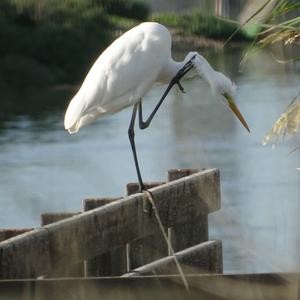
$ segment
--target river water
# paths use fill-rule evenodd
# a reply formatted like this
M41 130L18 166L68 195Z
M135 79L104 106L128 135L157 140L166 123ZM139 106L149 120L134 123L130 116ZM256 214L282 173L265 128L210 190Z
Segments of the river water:
M198 79L182 81L186 94L173 90L148 130L136 132L136 139L144 181L165 180L168 168L219 168L221 173L222 207L220 211L210 215L210 239L222 239L224 254L224 272L229 273L291 271L299 268L299 206L300 172L295 169L300 165L299 152L288 155L289 150L300 141L293 140L274 148L260 146L261 138L299 90L300 74L299 69L276 64L268 52L259 52L247 62L242 73L238 70L242 52L241 48L222 53L206 54L213 65L231 77L238 86L236 100L251 129L251 135L246 131L226 108L213 97L207 84ZM70 135L63 129L63 116L66 105L73 91L39 91L33 90L6 92L2 98L0 128L0 227L24 227L39 226L39 214L48 211L77 211L81 209L82 199L89 197L106 197L123 195L126 182L137 180L127 135L128 126L131 110L127 109L119 113L100 120L81 130L78 134ZM144 112L150 112L165 86L155 86L144 99Z

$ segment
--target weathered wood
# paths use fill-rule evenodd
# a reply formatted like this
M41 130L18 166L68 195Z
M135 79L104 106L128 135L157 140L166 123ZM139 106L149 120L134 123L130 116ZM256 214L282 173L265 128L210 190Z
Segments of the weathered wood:
M132 195L140 192L139 190L140 188L139 183L135 182L131 182L126 185L126 195ZM146 189L150 189L154 187L160 186L161 185L166 183L164 182L145 182L144 185Z
M183 270L184 274L197 274L222 273L222 245L221 241L213 240L215 241L210 241L204 242L198 245L191 247L179 252L175 253L175 255ZM123 275L122 277L127 277L156 274L157 275L170 275L178 273L178 269L175 263L173 256L168 256L152 262L148 264L135 269L133 271Z
M155 216L143 213L144 201L142 194L136 194L104 206L43 227L12 239L0 243L0 266L1 270L0 278L23 278L36 277L46 273L49 268L53 269L85 260L99 254L109 252L111 248L121 246L136 239L150 235L159 230ZM218 170L208 170L150 189L164 226L171 227L179 223L188 222L190 217L197 218L205 212L211 212L217 210L220 206L219 174ZM13 251L18 255L12 255ZM17 268L18 272L13 271Z
M52 267L51 271L46 274L42 274L47 276L48 277L54 277L58 278L65 277L83 277L84 275L84 264L81 262L73 264L71 263L67 265L61 265L61 266L54 269ZM41 214L41 224L42 226L54 223L74 216L79 214L82 212L47 212L49 213L45 213Z
M170 229L171 234L170 238L172 246L175 252L179 251L208 240L208 212L204 211L203 213L196 217L191 215L187 217L188 221L183 223L177 224ZM168 171L168 180L171 181L179 179L196 173L199 171L196 169L172 169Z
M89 259L85 263L85 276L88 277L113 276L118 276L125 273L127 271L126 256L126 248L124 244L123 246L111 249L108 253L101 254ZM122 199L122 197L116 197L114 198L103 198L85 199L83 202L83 210L86 211L100 207L105 206L103 205L109 204L117 200Z
M36 229L26 233L22 234L0 243L0 257L1 261L0 270L0 278L35 278L41 275L48 274L51 269L51 258L49 241L48 237L48 233L46 229L40 228L42 229Z
M0 230L0 242L1 242L8 239L16 236L30 231L34 229L35 228L3 228L1 229Z
M189 221L177 224L171 228L171 242L173 249L177 252L192 246L208 240L208 214L205 212L199 216L195 217L191 216Z
M83 211L86 211L91 210L96 208L101 207L107 204L109 204L117 200L122 199L122 197L110 197L112 198L107 197L105 198L92 198L84 199L83 202Z
M18 280L0 281L1 299L18 300L54 300L73 300L80 299L97 300L101 299L110 300L151 300L155 299L172 300L196 300L200 299L209 300L222 300L226 299L235 300L299 300L299 288L300 274L290 273L270 273L268 274L247 274L225 275L187 275L187 279L190 287L190 293L186 292L185 288L181 285L179 276L153 276L122 278L101 278L79 279L25 280Z
M54 223L64 219L72 217L76 215L80 214L80 212L47 212L49 213L45 213L41 214L41 224L42 226Z
M200 171L197 169L192 169L186 168L184 169L170 169L168 172L168 180L169 182L172 181L188 176L196 173Z
M131 242L130 245L129 261L130 269L134 269L138 267L146 264L150 262L158 259L167 255L168 249L165 241L161 232L159 231L154 234ZM139 191L139 183L129 183L126 188L128 196L136 193ZM166 182L148 182L144 184L147 190L148 189L159 186ZM148 202L144 202L144 209L150 213L151 213L151 204ZM139 213L145 214L145 212L141 211ZM167 230L167 228L164 229Z

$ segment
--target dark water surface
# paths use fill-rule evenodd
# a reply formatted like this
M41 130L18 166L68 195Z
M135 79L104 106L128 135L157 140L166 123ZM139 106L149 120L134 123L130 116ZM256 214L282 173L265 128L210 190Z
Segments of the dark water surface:
M199 80L190 80L183 83L186 94L173 91L148 130L141 132L137 130L136 138L144 181L164 180L167 170L171 168L219 168L221 172L222 196L222 210L210 216L210 238L222 239L224 250L224 268L226 273L277 271L290 271L299 268L299 252L300 172L295 169L300 165L299 152L288 156L288 150L298 143L291 141L274 149L260 146L262 137L293 97L297 94L300 80L300 72L275 63L268 53L260 53L249 60L242 73L237 72L241 51L237 50L210 58L214 65L234 79L238 87L237 102L252 130L250 136L226 108L213 97L207 84ZM127 109L115 115L103 119L83 129L77 135L69 135L63 128L63 113L72 91L60 90L37 91L33 90L5 92L1 98L0 129L0 227L26 227L39 225L39 215L46 211L76 211L80 209L82 199L89 197L105 197L122 195L127 182L137 180L127 137L127 131L131 110ZM157 86L144 98L145 113L149 112L163 91L164 86Z

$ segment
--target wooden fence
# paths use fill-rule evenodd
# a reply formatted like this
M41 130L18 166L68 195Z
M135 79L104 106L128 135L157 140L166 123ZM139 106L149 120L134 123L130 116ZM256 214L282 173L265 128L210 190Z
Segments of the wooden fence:
M24 229L20 232L16 230L2 230L2 241L6 237L12 237L0 243L0 279L18 279L62 277L119 276L127 276L151 274L166 274L177 273L173 263L173 258L169 256L169 250L163 238L150 204L146 197L141 193L136 193L138 188L137 183L127 184L127 196L118 198L85 199L82 212L66 213L50 213L42 215L42 227L35 229ZM181 263L185 272L192 273L222 273L222 247L220 241L208 241L208 214L220 209L220 187L218 170L213 169L200 172L193 170L169 170L168 183L148 183L161 219L178 259Z
M222 300L226 299L261 300L294 300L299 299L299 274L272 274L222 275L222 246L221 241L208 241L208 214L220 209L220 190L219 173L216 169L199 172L192 170L170 170L167 183L158 182L146 184L151 191L163 224L185 274L190 288L189 294L182 286L182 279L177 273L173 257L169 256L169 251L158 227L155 217L147 200L141 193L137 193L138 184L127 184L127 196L116 198L86 199L83 203L83 211L70 213L47 213L42 215L42 227L35 229L29 228L0 230L0 299L13 300L53 300L103 299L108 300L160 299L169 300L183 299L187 300L206 299Z

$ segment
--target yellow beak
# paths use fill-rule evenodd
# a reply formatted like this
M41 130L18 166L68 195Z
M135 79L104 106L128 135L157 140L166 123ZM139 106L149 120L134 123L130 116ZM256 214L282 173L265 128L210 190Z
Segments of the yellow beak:
M240 121L249 133L250 133L250 130L248 125L238 108L235 103L232 97L226 93L223 94L223 95L226 99L230 108L232 111Z

